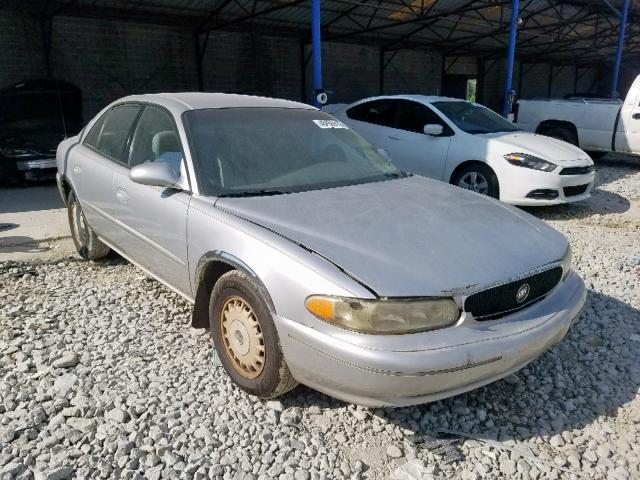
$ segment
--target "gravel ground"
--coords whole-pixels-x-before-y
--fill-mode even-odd
[[[573,246],[575,266],[590,288],[585,312],[565,340],[515,375],[467,394],[426,405],[400,409],[368,409],[343,403],[301,386],[278,401],[260,402],[235,388],[221,369],[212,367],[210,336],[189,327],[190,305],[116,256],[95,265],[70,258],[28,263],[0,262],[0,479],[124,478],[129,479],[251,479],[366,478],[370,479],[493,478],[640,478],[640,200],[640,165],[609,160],[599,165],[599,186],[592,199],[580,205],[530,210],[567,234]]]

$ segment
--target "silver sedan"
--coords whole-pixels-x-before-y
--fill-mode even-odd
[[[361,404],[402,406],[436,400],[487,384],[523,367],[565,336],[583,306],[587,290],[572,268],[569,244],[561,234],[524,212],[469,191],[399,171],[386,157],[333,117],[307,105],[282,100],[224,94],[184,93],[131,96],[114,102],[97,115],[78,136],[60,143],[57,154],[59,188],[68,208],[71,232],[80,256],[94,261],[114,250],[194,304],[192,327],[209,328],[222,364],[235,383],[246,392],[266,399],[280,395],[301,383],[341,399]]]

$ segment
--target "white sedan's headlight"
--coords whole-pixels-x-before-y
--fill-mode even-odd
[[[532,155],[521,153],[512,153],[503,156],[511,164],[531,169],[549,172],[553,171],[557,166],[557,165]]]
[[[571,247],[569,244],[568,246],[562,261],[563,277],[563,279],[565,279],[572,269],[572,252]]]
[[[305,304],[307,309],[317,317],[330,323],[347,329],[370,334],[405,334],[437,329],[453,325],[459,319],[459,308],[452,298],[392,299],[370,300],[344,297],[338,297],[314,295],[307,298]]]

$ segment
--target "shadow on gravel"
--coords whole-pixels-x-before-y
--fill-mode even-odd
[[[448,438],[437,432],[458,431],[471,437],[503,441],[511,439],[524,440],[543,435],[551,436],[566,431],[581,429],[602,416],[616,416],[619,408],[635,398],[640,384],[640,341],[632,340],[632,334],[640,334],[640,311],[612,297],[590,290],[584,312],[564,340],[515,374],[476,390],[437,402],[398,409],[389,408],[371,409],[372,414],[386,418],[422,439]],[[300,386],[282,400],[286,406],[341,408],[347,404]]]
[[[602,215],[611,214],[621,214],[629,210],[631,206],[630,200],[616,193],[600,189],[597,189],[592,192],[592,196],[590,199],[570,204],[548,206],[532,207],[519,207],[528,213],[544,220],[584,219],[596,214]]]
[[[617,154],[610,154],[595,162],[596,170],[596,185],[605,185],[623,179],[640,171],[640,157],[636,157]]]
[[[9,236],[0,238],[0,253],[19,253],[28,252],[32,253],[39,252],[43,252],[49,249],[49,247],[40,246],[40,242],[28,236]]]

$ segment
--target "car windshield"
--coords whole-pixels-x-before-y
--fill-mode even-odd
[[[403,176],[390,162],[353,131],[326,113],[309,109],[263,108],[196,109],[185,113],[184,117],[199,185],[203,194],[213,196],[242,196],[269,195],[320,189],[386,180]]]
[[[510,132],[519,131],[520,129],[506,119],[487,108],[474,103],[463,101],[438,101],[431,104],[452,121],[457,127],[466,132],[472,134],[481,134],[503,132]]]

